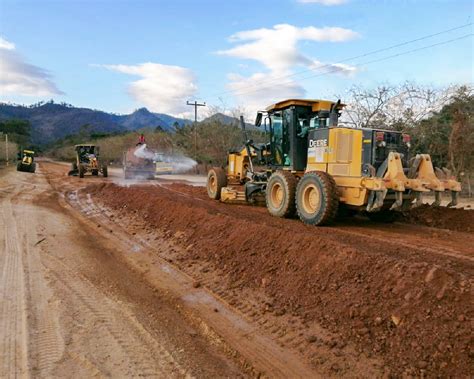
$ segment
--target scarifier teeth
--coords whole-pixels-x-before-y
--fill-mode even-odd
[[[451,201],[447,206],[448,207],[453,207],[457,205],[458,203],[458,192],[454,191],[451,191],[451,196],[452,200]]]
[[[435,200],[431,205],[431,206],[435,206],[436,207],[440,206],[441,202],[441,192],[437,191],[435,191]]]
[[[421,206],[423,203],[423,193],[417,191],[415,194],[415,201],[413,205],[414,208]]]
[[[395,192],[396,200],[392,205],[390,209],[391,210],[400,210],[403,204],[403,192],[399,191],[397,191]]]

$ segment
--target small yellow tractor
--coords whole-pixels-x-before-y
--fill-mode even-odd
[[[27,172],[34,173],[36,169],[36,163],[34,162],[34,158],[35,152],[31,150],[24,150],[17,155],[19,155],[18,160],[17,167],[17,171]]]
[[[108,177],[108,169],[107,165],[103,164],[100,159],[100,147],[92,144],[80,144],[75,146],[76,158],[75,162],[72,163],[71,168],[68,175],[78,176],[82,179],[86,173],[90,173],[94,176],[98,176],[100,172],[104,177]]]
[[[338,101],[290,99],[277,103],[258,113],[255,124],[260,127],[263,121],[270,140],[266,144],[255,144],[247,138],[243,149],[229,152],[227,168],[213,168],[208,172],[207,191],[210,198],[225,202],[254,203],[264,201],[270,214],[279,217],[291,217],[296,213],[303,222],[312,225],[325,225],[333,221],[341,208],[353,212],[362,212],[372,219],[383,221],[393,220],[394,212],[422,204],[422,195],[431,191],[436,195],[433,205],[440,205],[442,192],[451,191],[451,201],[447,206],[455,206],[462,185],[446,170],[434,169],[429,154],[419,154],[410,158],[410,136],[397,131],[365,128],[353,128],[338,126],[338,120],[345,105]],[[245,124],[241,116],[241,125],[245,134]],[[264,168],[256,169],[257,164]]]

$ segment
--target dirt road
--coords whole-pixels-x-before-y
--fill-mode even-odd
[[[246,371],[221,351],[220,347],[199,333],[199,325],[194,325],[182,311],[175,297],[152,286],[133,268],[115,259],[115,254],[129,254],[131,250],[122,251],[123,246],[100,236],[100,229],[87,223],[61,200],[61,195],[50,187],[41,163],[36,175],[8,171],[0,176],[0,253],[0,377],[125,377],[140,376],[163,377],[230,377],[246,375]]]
[[[6,253],[0,257],[4,270],[0,284],[3,296],[0,377],[16,374],[63,375],[73,372],[80,376],[194,376],[345,377],[368,377],[393,375],[464,376],[474,375],[472,330],[473,324],[474,238],[469,230],[473,212],[458,210],[431,220],[427,209],[392,225],[381,225],[362,219],[344,219],[331,228],[306,227],[298,221],[271,218],[264,208],[220,204],[209,200],[202,188],[162,181],[128,184],[117,177],[77,179],[65,176],[66,166],[43,162],[37,175],[10,173],[1,177],[0,191]]]

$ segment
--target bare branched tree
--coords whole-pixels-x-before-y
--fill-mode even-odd
[[[399,86],[394,86],[385,84],[372,89],[367,89],[357,86],[352,87],[349,91],[344,101],[347,105],[343,117],[342,122],[350,126],[359,128],[364,127],[385,128],[403,130],[408,128],[437,111],[450,101],[458,87],[452,86],[445,89],[438,89],[428,86],[421,86],[410,82],[406,82]]]

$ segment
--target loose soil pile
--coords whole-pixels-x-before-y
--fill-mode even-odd
[[[458,231],[469,232],[474,231],[474,210],[440,207],[432,207],[426,204],[408,212],[404,213],[399,221],[415,224]]]
[[[274,314],[290,314],[302,319],[309,325],[315,323],[342,337],[334,345],[352,344],[359,352],[382,359],[393,375],[467,376],[474,374],[474,354],[472,329],[474,325],[473,289],[474,265],[471,251],[459,252],[454,256],[433,252],[432,241],[427,239],[427,248],[414,247],[407,250],[411,237],[407,235],[403,246],[389,239],[384,243],[346,232],[350,227],[319,228],[306,226],[297,220],[280,219],[269,216],[265,208],[223,204],[207,199],[203,189],[177,184],[159,187],[153,186],[121,187],[111,184],[98,184],[86,188],[93,198],[122,216],[131,215],[141,217],[144,225],[158,229],[171,237],[179,235],[176,241],[183,246],[182,264],[194,260],[207,262],[227,275],[234,288],[264,291],[272,300],[268,307]],[[461,239],[465,233],[451,232]],[[468,217],[462,212],[461,218]],[[417,235],[418,240],[425,235]]]

